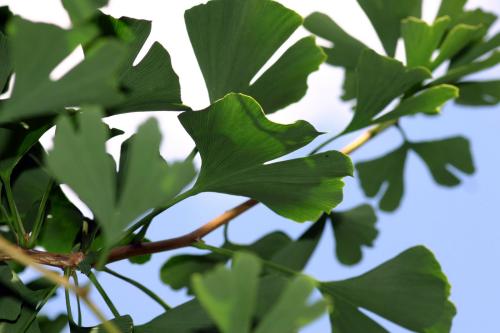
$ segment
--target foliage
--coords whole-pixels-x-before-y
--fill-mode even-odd
[[[0,7],[0,90],[5,93],[0,101],[0,240],[15,243],[34,262],[65,268],[65,276],[77,285],[66,290],[68,313],[50,319],[39,312],[58,287],[45,279],[28,283],[17,276],[16,253],[2,250],[0,269],[0,332],[18,333],[61,332],[68,323],[71,332],[269,332],[294,332],[328,312],[333,333],[388,332],[365,309],[416,333],[449,333],[456,310],[450,299],[450,285],[434,255],[422,245],[411,248],[360,276],[334,281],[319,281],[303,272],[324,234],[333,233],[335,257],[344,265],[356,265],[378,237],[376,210],[366,203],[341,212],[336,209],[343,199],[343,178],[355,175],[367,197],[378,196],[380,210],[395,211],[403,199],[407,155],[412,152],[419,156],[438,185],[457,186],[462,176],[476,171],[468,139],[459,136],[415,143],[407,138],[398,120],[420,114],[433,118],[450,99],[467,106],[491,106],[499,103],[500,80],[479,81],[466,77],[499,64],[500,35],[488,35],[496,15],[479,10],[464,9],[465,0],[442,0],[437,17],[430,23],[421,20],[422,0],[357,0],[381,40],[386,54],[379,54],[344,30],[324,13],[314,13],[305,18],[272,0],[212,0],[185,11],[185,26],[210,97],[210,105],[196,112],[182,102],[179,80],[166,49],[156,41],[139,61],[135,61],[150,35],[151,22],[133,18],[115,18],[100,12],[106,0],[62,0],[72,22],[71,29],[33,22],[12,14],[7,7]],[[342,99],[355,101],[352,119],[348,126],[305,157],[286,158],[323,134],[305,121],[284,125],[272,121],[266,116],[300,100],[307,92],[307,78],[324,62],[345,70]],[[179,202],[202,192],[219,192],[252,199],[185,236],[159,242],[144,238],[155,217]],[[108,140],[123,133],[104,124],[103,117],[141,111],[182,111],[177,118],[197,146],[184,161],[168,162],[160,155],[161,132],[154,118],[145,122],[122,145],[118,162],[105,151]],[[204,243],[201,238],[259,202],[286,219],[304,223],[304,232],[294,240],[281,231],[272,232],[249,244],[237,244],[227,238],[219,248]],[[166,302],[142,284],[103,267],[106,263],[123,259],[139,265],[149,261],[153,253],[191,245],[204,253],[172,255],[160,270],[161,280],[175,290],[185,289],[194,299],[171,309]],[[118,313],[94,274],[102,270],[137,287],[161,305],[166,312],[139,326],[131,315]],[[92,328],[73,316],[68,293],[71,288],[84,301],[91,304],[86,294],[79,289],[76,271],[85,274],[101,294],[115,316]],[[352,163],[347,154],[391,126],[401,130],[403,145],[373,160]],[[368,128],[364,138],[342,151],[317,151],[342,135]],[[303,37],[285,50],[273,64],[270,60],[301,25],[330,44],[318,47],[314,36]],[[53,77],[53,69],[79,46],[84,50],[84,60],[60,77]],[[86,218],[61,188],[64,183],[91,209],[94,218]],[[55,125],[54,147],[47,153],[38,140]],[[406,63],[394,59],[399,39],[403,41]],[[197,172],[192,160],[198,152],[203,163]]]

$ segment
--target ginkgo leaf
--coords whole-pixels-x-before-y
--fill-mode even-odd
[[[120,67],[125,51],[124,45],[113,39],[101,39],[96,41],[84,60],[58,80],[51,79],[50,74],[61,61],[71,53],[79,43],[91,39],[94,35],[94,30],[67,30],[48,24],[30,22],[15,16],[9,23],[8,47],[16,78],[11,97],[0,105],[0,122],[9,121],[44,115],[55,114],[61,111],[64,107],[80,105],[84,103],[97,103],[105,106],[117,103],[123,97],[118,88],[117,71]]]
[[[404,171],[406,159],[409,151],[414,151],[423,161],[427,166],[434,180],[439,184],[445,186],[455,186],[461,183],[456,170],[465,174],[472,174],[475,170],[468,140],[462,137],[454,137],[441,140],[418,142],[406,142],[400,147],[388,154],[377,159],[356,164],[361,186],[365,194],[369,197],[373,197],[384,188],[384,192],[379,204],[381,210],[388,211],[394,211],[399,205],[404,193]],[[452,166],[455,170],[450,169]],[[387,186],[382,186],[387,183]]]
[[[61,0],[64,7],[71,19],[72,23],[77,25],[85,22],[98,14],[98,8],[105,6],[108,2],[108,0]]]
[[[312,279],[305,276],[298,276],[288,284],[278,300],[259,324],[254,333],[280,333],[297,332],[303,326],[313,321],[323,314],[326,309],[326,305],[325,301],[321,300],[309,306],[308,302],[310,295],[315,287],[315,283]]]
[[[429,25],[424,21],[414,17],[408,18],[402,21],[402,35],[405,47],[407,66],[411,68],[414,67],[423,66],[430,69],[432,54],[439,46],[448,26],[450,23],[450,18],[446,16],[438,18],[432,25]]]
[[[127,47],[126,58],[119,71],[119,81],[125,92],[125,99],[109,108],[108,114],[117,114],[126,112],[143,111],[185,110],[189,108],[182,104],[179,79],[172,67],[170,56],[160,43],[154,42],[142,59],[135,65],[133,64],[151,32],[151,21],[123,17],[118,19],[102,14],[99,21],[103,29],[116,36],[127,35]]]
[[[359,262],[362,257],[362,246],[372,247],[374,241],[378,235],[378,231],[375,227],[377,220],[374,209],[370,205],[364,204],[343,212],[334,212],[329,216],[333,227],[335,240],[336,255],[340,262],[346,265],[353,265]]]
[[[316,35],[333,43],[333,47],[322,47],[328,57],[327,62],[332,65],[342,67],[353,70],[356,68],[359,57],[364,50],[368,48],[365,44],[350,35],[342,29],[339,25],[326,15],[318,12],[315,12],[305,18],[304,25],[305,28]]]
[[[67,325],[68,321],[68,317],[63,314],[61,314],[56,317],[52,319],[49,318],[45,316],[37,316],[37,320],[40,328],[40,331],[43,333],[47,332],[54,333],[61,333]]]
[[[211,272],[193,277],[193,284],[198,300],[223,333],[250,332],[254,312],[257,305],[257,294],[259,282],[260,262],[254,256],[243,253],[237,253],[233,259],[232,269],[228,270],[225,266],[221,265]],[[324,300],[313,304],[308,304],[309,297],[315,286],[314,280],[303,276],[298,276],[289,282],[285,287],[274,304],[268,304],[268,309],[253,332],[260,333],[282,333],[295,332],[301,327],[320,316],[326,308]]]
[[[0,29],[0,92],[3,93],[7,87],[7,84],[12,71],[11,63],[8,50],[8,46],[6,33],[3,25]],[[7,6],[3,6],[5,7],[0,7],[0,18],[1,22],[7,22],[10,18],[11,14]]]
[[[486,54],[491,51],[498,49],[500,46],[500,32],[495,35],[487,40],[475,43],[462,52],[461,52],[452,59],[450,66],[452,68],[470,63],[474,61],[478,58]]]
[[[202,276],[198,275],[193,276],[193,287],[200,302],[207,312],[218,326],[222,333],[234,333],[238,332],[245,333],[250,332],[250,327],[253,313],[255,308],[258,284],[258,278],[261,268],[258,259],[253,256],[244,253],[234,256],[231,272],[225,266],[221,265],[214,270]]]
[[[461,82],[456,85],[460,91],[460,97],[455,101],[459,104],[478,106],[497,105],[500,101],[500,80],[496,80],[492,81],[477,81]]]
[[[440,112],[441,108],[446,102],[459,96],[459,89],[451,85],[444,84],[432,87],[401,101],[394,109],[372,121],[372,123],[379,123],[398,119],[404,116],[411,115],[418,113],[432,114],[436,114]]]
[[[97,109],[90,108],[78,113],[79,128],[75,129],[67,117],[61,117],[58,122],[53,149],[47,159],[48,165],[56,178],[62,183],[68,184],[93,212],[104,231],[107,245],[110,245],[121,237],[122,229],[146,212],[162,204],[166,204],[190,182],[194,175],[192,163],[167,164],[158,153],[161,137],[157,123],[151,119],[140,127],[136,135],[129,139],[130,149],[117,175],[112,158],[105,152],[106,129],[101,120],[101,112]]]
[[[352,120],[343,133],[350,132],[369,125],[374,117],[378,114],[395,98],[401,95],[407,90],[431,76],[430,72],[426,69],[422,67],[413,68],[411,69],[405,68],[403,64],[394,59],[382,56],[369,49],[362,52],[357,69],[358,84],[357,101],[356,109]]]
[[[459,52],[470,43],[476,39],[477,39],[481,30],[481,25],[476,26],[461,24],[454,27],[446,36],[440,48],[440,51],[438,55],[434,60],[431,65],[431,69],[435,69],[440,65],[446,60],[451,58]]]
[[[380,191],[383,185],[387,184],[383,191],[384,191],[379,203],[379,209],[386,211],[394,211],[399,205],[404,192],[404,169],[408,148],[406,144],[382,157],[370,161],[357,163],[356,167],[361,186],[365,194],[369,197],[375,197]]]
[[[427,165],[435,181],[439,184],[445,186],[455,186],[460,184],[460,180],[457,176],[455,171],[450,171],[450,166],[457,170],[469,175],[474,173],[475,169],[471,153],[469,141],[461,136],[437,141],[420,142],[411,144],[411,149],[417,153]]]
[[[463,14],[464,10],[465,9],[463,9],[467,1],[468,0],[441,0],[441,2],[437,15],[437,17],[441,17],[446,16],[451,17],[449,18],[454,19],[458,17]]]
[[[401,32],[401,21],[406,18],[411,16],[419,18],[421,16],[422,6],[422,0],[408,0],[404,1],[396,0],[379,0],[375,1],[371,0],[358,0],[358,3],[370,20],[378,35],[383,45],[386,52],[390,57],[394,57],[397,43]]]
[[[316,12],[305,18],[304,27],[316,35],[333,43],[333,47],[323,47],[324,52],[328,55],[327,63],[336,66],[345,67],[344,86],[343,84],[344,94],[341,99],[348,100],[355,98],[357,89],[356,80],[356,75],[355,70],[362,51],[368,48],[367,46],[347,33],[337,24],[330,18],[326,15],[321,13]]]
[[[383,264],[360,276],[345,280],[322,283],[320,288],[323,293],[332,297],[334,305],[331,320],[340,333],[352,332],[347,325],[352,323],[356,327],[363,328],[362,332],[376,333],[387,332],[356,308],[362,308],[375,313],[391,321],[415,332],[424,332],[443,320],[442,316],[446,313],[450,316],[447,320],[451,321],[453,314],[448,312],[449,284],[438,263],[431,252],[422,246],[418,246],[409,249]],[[335,306],[337,299],[339,307]]]
[[[317,69],[326,57],[320,48],[315,45],[313,38],[306,38],[299,41],[291,47],[263,74],[253,84],[252,82],[258,72],[278,49],[302,23],[302,19],[298,14],[276,2],[268,0],[215,0],[189,9],[185,14],[186,27],[209,93],[210,101],[213,102],[230,92],[245,93],[251,95],[259,101],[268,114],[297,101],[305,94],[307,88],[306,81],[309,74]]]
[[[251,97],[239,94],[229,94],[203,111],[182,113],[179,117],[182,125],[194,140],[202,158],[202,165],[198,179],[190,193],[194,194],[209,191],[250,197],[261,202],[279,214],[299,222],[318,219],[323,212],[328,212],[342,200],[342,178],[351,174],[352,166],[348,157],[336,151],[332,151],[307,157],[271,163],[266,163],[300,148],[312,141],[319,134],[308,122],[300,121],[290,125],[282,125],[269,121],[260,107]]]
[[[456,82],[461,78],[465,76],[485,70],[494,67],[500,63],[500,51],[494,51],[491,55],[484,59],[474,62],[465,64],[451,68],[446,74],[433,81],[430,85],[436,85],[444,83],[451,83]]]

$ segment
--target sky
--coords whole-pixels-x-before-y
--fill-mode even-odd
[[[346,267],[336,262],[331,234],[326,233],[306,270],[309,274],[326,281],[351,277],[369,270],[414,245],[423,244],[434,252],[452,286],[452,298],[458,309],[452,333],[497,332],[500,303],[500,270],[498,266],[500,228],[498,214],[500,157],[495,143],[500,141],[500,107],[470,108],[449,104],[438,117],[418,116],[403,120],[402,125],[411,140],[430,140],[462,135],[470,139],[477,172],[472,176],[462,176],[462,185],[452,189],[440,187],[434,183],[427,169],[417,157],[410,155],[405,172],[406,192],[400,208],[393,214],[379,213],[379,235],[373,248],[365,249],[362,262],[354,267]],[[202,1],[111,0],[105,12],[115,16],[127,16],[153,20],[153,29],[144,51],[155,41],[159,41],[170,53],[174,69],[180,77],[183,102],[197,110],[208,106],[208,96],[184,27],[183,12]],[[309,76],[309,92],[302,100],[270,116],[273,121],[288,123],[301,119],[307,120],[320,131],[337,134],[351,118],[351,104],[340,102],[342,71],[324,64],[319,71]],[[188,232],[244,200],[238,197],[209,193],[187,199],[159,216],[149,230],[148,239],[157,240],[172,237]],[[314,11],[326,13],[351,34],[381,53],[382,47],[368,21],[354,0],[283,0],[279,2],[305,16]],[[133,114],[108,118],[107,122],[131,135],[140,123],[152,116],[159,118],[164,138],[160,151],[167,160],[183,159],[193,147],[193,143],[176,120],[177,112]],[[262,204],[233,221],[229,229],[230,240],[237,242],[248,243],[271,231],[282,230],[294,237],[300,234],[306,226],[289,221],[273,213]],[[102,274],[98,276],[122,314],[131,314],[138,324],[146,322],[162,312],[160,307],[137,290],[112,277]],[[142,266],[119,262],[109,266],[123,274],[138,280],[156,291],[170,304],[177,305],[187,300],[185,293],[173,291],[159,280],[159,269],[170,256],[181,253],[198,253],[190,248],[155,255],[150,262]],[[0,0],[0,4],[10,4],[13,11],[33,20],[49,22],[68,28],[70,22],[58,0]],[[352,156],[355,162],[370,159],[384,154],[402,142],[397,130],[389,130],[366,145]],[[365,198],[356,179],[347,179],[344,201],[338,209],[347,209],[366,202],[377,203]],[[54,77],[61,76],[81,59],[81,51],[77,51],[53,71]],[[500,0],[470,0],[468,7],[479,7],[500,14]],[[66,310],[63,299],[59,297],[47,303],[46,313],[53,316]],[[303,329],[305,333],[329,331],[328,317],[324,317]],[[432,20],[439,4],[437,0],[426,0],[424,4],[424,20]],[[308,32],[300,28],[266,65],[271,64],[285,49]],[[122,138],[111,139],[107,149],[116,157]],[[210,244],[220,244],[222,237],[218,230],[204,239]],[[475,78],[500,77],[499,67],[480,74]],[[339,149],[356,135],[350,135],[333,143],[329,148]],[[406,330],[384,320],[379,320],[391,332],[400,333]],[[293,156],[302,156],[325,138],[320,138]],[[43,137],[43,144],[50,150],[53,131]],[[97,321],[85,310],[84,321],[90,325]],[[102,309],[106,308],[98,294],[93,292],[92,297]],[[396,55],[404,60],[401,44]],[[91,213],[79,204],[87,215]],[[498,22],[493,31],[498,31]]]

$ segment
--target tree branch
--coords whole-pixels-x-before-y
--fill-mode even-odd
[[[199,241],[205,236],[213,231],[226,224],[259,203],[258,201],[250,199],[227,211],[195,230],[182,236],[161,241],[127,245],[115,248],[110,252],[107,263],[114,262],[136,256],[161,252],[189,246]],[[75,268],[84,259],[85,255],[80,252],[69,254],[61,254],[31,250],[17,249],[31,258],[33,262],[40,264],[64,268],[68,267]],[[340,150],[343,154],[350,154],[358,149],[376,136],[395,124],[395,122],[387,122],[374,127],[368,130],[363,133],[353,141]],[[10,260],[14,258],[7,253],[2,254],[0,250],[0,261]]]

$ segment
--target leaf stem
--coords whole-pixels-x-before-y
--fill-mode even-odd
[[[54,181],[51,179],[47,185],[47,187],[41,199],[32,231],[29,240],[28,244],[28,248],[33,248],[38,238],[42,225],[45,220],[45,217],[47,202],[53,187]]]
[[[88,278],[92,283],[95,287],[105,302],[112,313],[116,318],[120,317],[120,315],[118,311],[109,297],[102,286],[98,281],[94,273],[93,272],[89,272]]]
[[[37,315],[42,308],[52,296],[56,291],[58,289],[58,285],[54,285],[47,293],[41,301],[37,304],[36,308],[31,315],[29,319],[25,323],[21,329],[20,332],[26,332],[36,318]]]
[[[104,267],[103,271],[132,285],[139,289],[155,301],[167,311],[171,309],[171,307],[167,304],[156,294],[148,288],[143,285],[140,283],[132,279],[118,273],[106,267]]]
[[[12,218],[12,220],[20,245],[24,247],[26,240],[26,233],[16,204],[14,198],[13,192],[10,183],[10,177],[6,177],[4,180],[4,184],[7,200]]]
[[[78,322],[78,326],[82,326],[82,317],[81,306],[80,297],[77,293],[76,295],[77,303]],[[76,287],[79,288],[79,283],[77,274],[73,269],[72,276]]]

